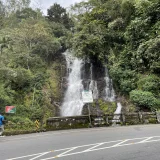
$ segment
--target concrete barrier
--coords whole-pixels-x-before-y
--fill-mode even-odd
[[[47,120],[46,125],[46,129],[49,130],[53,130],[68,129],[81,128],[85,128],[89,126],[89,116],[72,116],[74,117],[70,116],[72,117],[52,117],[48,119]]]
[[[119,114],[107,114],[96,116],[98,115],[90,115],[91,119],[91,126],[90,123],[90,119],[88,115],[77,116],[65,117],[52,117],[47,120],[46,125],[46,129],[48,130],[52,130],[69,129],[80,128],[95,127],[110,126],[114,124],[124,125],[128,125],[145,124],[153,123],[155,124],[160,122],[160,119],[158,119],[158,114],[155,112],[136,112],[138,113]]]

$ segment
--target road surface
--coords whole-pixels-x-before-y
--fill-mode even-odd
[[[113,127],[85,129],[69,130],[49,132],[24,135],[5,137],[0,137],[0,160],[49,160],[53,159],[66,160],[160,160],[160,125],[159,124],[155,125],[143,125],[135,126]]]

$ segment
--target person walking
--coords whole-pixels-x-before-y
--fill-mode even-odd
[[[3,125],[4,119],[4,115],[3,117],[0,113],[0,137],[4,131],[4,123]]]

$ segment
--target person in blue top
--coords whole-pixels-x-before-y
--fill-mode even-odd
[[[0,113],[0,137],[4,131],[4,125],[3,123],[4,119],[4,115],[3,117]]]

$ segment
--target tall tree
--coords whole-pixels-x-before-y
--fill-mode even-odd
[[[30,2],[32,1],[28,0],[5,0],[5,12],[7,16],[12,13],[16,13],[17,10],[21,10],[20,11],[25,8],[29,8]]]
[[[60,5],[56,3],[54,4],[50,7],[51,8],[47,10],[48,13],[47,14],[48,16],[47,17],[49,20],[50,21],[63,24],[68,30],[71,26],[72,27],[73,24],[71,18],[70,20],[68,13],[67,15],[66,9],[60,6]]]

